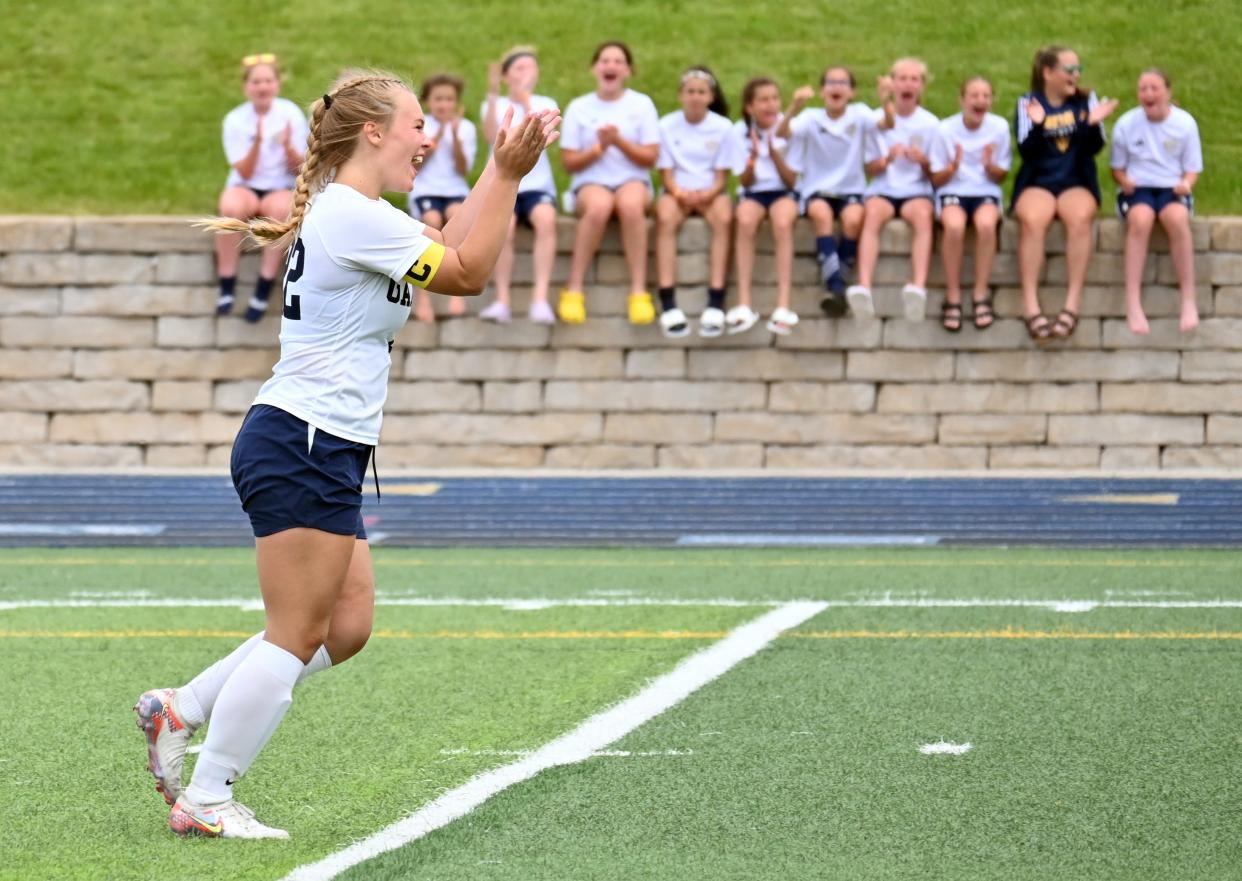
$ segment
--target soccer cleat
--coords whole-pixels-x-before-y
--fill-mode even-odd
[[[264,825],[257,819],[253,811],[232,799],[215,805],[196,805],[189,802],[183,794],[175,802],[169,815],[169,825],[173,832],[180,836],[196,835],[206,837],[250,839],[289,839],[288,831]]]
[[[581,324],[585,322],[586,316],[584,294],[578,291],[563,290],[558,301],[558,314],[561,321],[567,324]]]
[[[146,737],[148,752],[148,768],[155,779],[157,790],[170,806],[176,801],[181,791],[181,773],[188,744],[196,729],[185,722],[176,709],[176,689],[166,688],[147,691],[141,696],[133,708],[137,714],[137,725]]]
[[[656,317],[655,308],[650,293],[644,292],[636,292],[630,294],[628,298],[628,319],[631,324],[638,325],[644,325],[652,323]]]

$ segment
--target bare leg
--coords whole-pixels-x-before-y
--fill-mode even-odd
[[[750,307],[752,300],[752,291],[755,256],[755,240],[758,228],[767,213],[759,203],[751,199],[742,198],[739,203],[736,211],[737,225],[735,240],[736,280],[739,305]]]
[[[1000,217],[999,207],[985,203],[977,209],[973,218],[976,240],[975,275],[973,295],[973,302],[978,303],[987,300],[990,294],[990,277],[998,245],[998,228]]]
[[[1043,314],[1039,299],[1039,276],[1045,257],[1045,246],[1047,230],[1056,213],[1056,199],[1049,191],[1032,187],[1024,190],[1018,199],[1013,212],[1020,225],[1019,240],[1019,269],[1023,300],[1023,314],[1027,319]]]
[[[858,282],[862,287],[871,288],[879,255],[879,237],[882,226],[895,216],[893,205],[885,198],[873,197],[866,200],[863,224],[859,240],[858,263]]]
[[[493,280],[495,287],[496,301],[507,307],[510,305],[510,288],[515,256],[516,217],[511,220],[508,234],[497,260],[493,276]]]
[[[288,190],[279,190],[268,193],[260,202],[259,215],[283,221],[289,217],[293,202],[293,192]],[[276,248],[266,248],[260,254],[260,276],[265,279],[275,279],[279,274],[287,252]]]
[[[770,213],[774,243],[778,296],[778,307],[789,309],[791,297],[792,267],[794,254],[794,228],[798,215],[798,207],[795,199],[784,197],[771,204]]]
[[[532,302],[547,302],[552,273],[556,255],[556,210],[551,204],[539,204],[530,211],[529,220],[534,232],[533,257],[533,281]]]
[[[612,191],[598,185],[586,185],[577,192],[576,204],[579,218],[575,234],[575,240],[567,286],[569,291],[580,292],[584,289],[585,276],[595,256],[615,207],[615,197]]]
[[[911,225],[913,233],[911,256],[912,283],[920,288],[926,288],[931,259],[934,233],[934,209],[932,201],[926,198],[909,199],[902,207],[901,217]]]
[[[258,215],[260,208],[260,200],[254,192],[245,187],[230,187],[221,194],[217,210],[221,216],[244,220],[248,220]],[[236,276],[240,257],[240,250],[243,237],[242,233],[227,233],[214,236],[217,275],[227,278]]]
[[[450,317],[460,317],[466,314],[467,308],[467,302],[465,297],[450,297],[448,304],[448,313]],[[444,222],[446,223],[459,213],[462,203],[450,203],[445,210]]]
[[[1092,227],[1099,206],[1091,193],[1084,188],[1077,187],[1066,191],[1057,198],[1057,213],[1066,228],[1068,281],[1065,309],[1076,314],[1080,313],[1086,273],[1093,252]]]
[[[622,185],[616,192],[616,211],[619,221],[623,248],[631,277],[630,288],[631,293],[645,292],[647,284],[648,246],[647,212],[651,198],[650,188],[644,183],[636,181]]]
[[[1124,271],[1126,315],[1129,328],[1135,334],[1142,335],[1150,332],[1149,324],[1141,303],[1141,297],[1144,271],[1148,252],[1149,240],[1155,220],[1155,214],[1150,207],[1144,204],[1134,204],[1126,215],[1126,236],[1124,248]]]
[[[967,220],[965,210],[958,205],[944,205],[941,214],[941,224],[943,229],[942,248],[942,260],[946,283],[946,301],[951,304],[960,304],[962,300],[961,293],[961,277],[964,242]]]
[[[1194,247],[1190,224],[1190,213],[1183,204],[1173,203],[1166,206],[1160,213],[1159,218],[1166,231],[1170,244],[1171,255],[1178,278],[1179,289],[1181,294],[1180,331],[1187,332],[1197,327],[1199,320],[1195,291]]]
[[[660,288],[674,287],[676,281],[677,235],[685,219],[686,215],[677,199],[665,192],[659,198],[656,205],[656,241],[655,245],[657,276],[657,283]],[[634,270],[631,264],[631,275]]]

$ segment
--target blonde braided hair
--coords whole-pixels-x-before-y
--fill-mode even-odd
[[[294,198],[289,217],[282,221],[265,216],[249,220],[221,217],[206,218],[195,222],[195,226],[219,233],[238,232],[246,234],[246,242],[254,247],[288,248],[296,238],[312,195],[323,189],[337,169],[353,155],[363,124],[371,121],[386,129],[395,111],[394,90],[413,91],[402,79],[390,73],[352,69],[344,71],[324,97],[315,101],[312,106],[306,154],[295,183]]]

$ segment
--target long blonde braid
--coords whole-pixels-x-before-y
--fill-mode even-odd
[[[369,120],[386,128],[396,107],[392,92],[397,88],[411,89],[404,81],[389,72],[354,70],[344,71],[330,91],[312,105],[306,154],[295,183],[294,198],[289,217],[283,222],[266,216],[244,221],[233,218],[215,217],[195,221],[194,225],[218,233],[239,232],[245,234],[247,243],[255,247],[288,248],[297,237],[312,194],[321,190],[330,176],[353,155],[362,126]]]

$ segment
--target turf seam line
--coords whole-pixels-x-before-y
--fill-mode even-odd
[[[653,680],[633,696],[587,719],[578,727],[541,747],[533,754],[477,776],[397,822],[356,843],[321,860],[295,868],[284,881],[325,881],[368,859],[403,846],[467,814],[494,795],[549,768],[581,762],[667,710],[746,659],[754,655],[788,629],[795,628],[826,609],[825,602],[796,602],[785,604],[733,630],[728,636],[681,661],[673,670]]]

